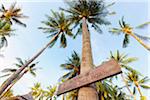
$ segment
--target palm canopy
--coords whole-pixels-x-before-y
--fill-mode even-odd
[[[22,11],[21,8],[16,8],[16,3],[15,3],[11,4],[11,5],[7,10],[3,4],[2,5],[0,9],[0,13],[2,13],[0,17],[0,19],[7,21],[12,24],[13,21],[20,25],[24,26],[25,28],[26,26],[27,25],[23,23],[18,19],[23,18],[27,18],[27,16],[23,15],[24,14],[20,12]]]
[[[119,24],[120,28],[113,28],[109,31],[114,34],[119,35],[122,33],[124,34],[123,47],[127,47],[127,46],[129,43],[129,38],[130,34],[132,37],[134,35],[138,37],[139,39],[147,41],[148,40],[150,40],[150,37],[140,35],[134,32],[134,29],[138,29],[136,28],[140,29],[143,28],[149,24],[150,24],[150,22],[146,22],[143,24],[133,27],[128,24],[124,21],[124,17],[123,16],[121,20],[119,20]]]
[[[12,32],[11,25],[5,21],[0,20],[0,48],[5,47],[9,44],[8,43],[6,38],[8,35],[8,37],[12,35],[11,30]]]
[[[116,100],[126,100],[127,99],[127,95],[122,91],[121,92],[121,88],[120,90],[119,87],[115,85],[115,86],[107,81],[105,80],[104,80],[101,82],[102,81],[96,82],[96,88],[99,94],[99,96],[101,99],[102,100],[111,100],[109,99]]]
[[[126,69],[126,70],[130,71],[135,70],[133,68],[129,66],[129,64],[138,60],[138,58],[134,57],[128,57],[128,55],[124,53],[120,53],[118,50],[114,53],[113,54],[111,50],[110,52],[110,56],[109,59],[113,59],[117,61],[120,65],[121,67]]]
[[[74,50],[71,56],[72,57],[69,57],[67,61],[65,62],[67,63],[61,64],[61,67],[65,70],[70,71],[64,75],[59,79],[63,80],[67,80],[72,78],[80,74],[80,66],[81,62],[80,57]]]
[[[133,83],[134,85],[133,92],[135,95],[136,91],[136,86],[139,90],[139,92],[141,92],[139,88],[142,87],[144,89],[150,89],[150,85],[146,85],[145,83],[149,82],[150,79],[146,76],[147,77],[143,77],[139,76],[139,74],[135,71],[134,70],[132,71],[127,73],[127,77],[128,83]],[[142,97],[142,92],[141,95]]]
[[[24,62],[21,58],[17,58],[15,59],[19,62],[14,64],[16,65],[15,66],[18,68],[6,68],[2,70],[3,73],[7,73],[5,75],[1,76],[0,77],[4,77],[9,76],[16,72],[20,67],[21,69],[21,66],[25,64],[27,61],[25,60]],[[37,62],[35,63],[34,63],[27,67],[27,71],[30,72],[33,76],[37,76],[36,75],[35,71],[38,69],[36,68],[35,67],[38,62]]]
[[[31,88],[32,92],[32,97],[33,95],[34,99],[43,100],[52,100],[53,97],[55,100],[56,97],[55,96],[56,88],[58,87],[54,86],[52,87],[51,85],[47,87],[47,90],[45,90],[41,88],[41,84],[39,83],[38,83],[34,84],[35,85]]]
[[[70,0],[66,1],[66,2],[69,7],[68,9],[59,8],[62,10],[69,13],[70,19],[74,23],[74,28],[78,26],[78,24],[80,28],[78,30],[76,35],[80,33],[81,31],[81,21],[84,16],[87,20],[89,24],[90,23],[92,27],[96,30],[101,33],[102,32],[100,28],[99,29],[99,25],[107,25],[111,23],[107,21],[105,17],[110,14],[107,9],[110,5],[106,6],[105,7],[105,2],[104,4],[103,0],[77,0],[69,1]]]
[[[50,11],[52,12],[52,16],[50,16],[46,15],[47,19],[47,21],[42,21],[42,23],[46,26],[44,27],[39,27],[39,29],[41,29],[45,32],[43,33],[47,33],[49,34],[48,37],[56,37],[54,41],[51,43],[50,47],[52,47],[58,39],[59,35],[60,37],[60,41],[61,47],[65,48],[67,46],[67,42],[66,35],[72,37],[73,35],[71,27],[71,24],[67,17],[68,16],[65,16],[63,12],[59,13],[58,12]]]

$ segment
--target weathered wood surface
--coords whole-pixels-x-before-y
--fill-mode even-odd
[[[82,74],[65,82],[59,85],[58,89],[56,94],[59,95],[70,91],[76,89],[90,84],[104,79],[118,74],[121,73],[121,69],[118,63],[114,60],[109,60],[111,61],[108,61],[99,66],[92,70],[84,74]]]

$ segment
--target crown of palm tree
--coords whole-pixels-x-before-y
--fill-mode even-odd
[[[136,92],[136,87],[139,88],[139,86],[143,88],[144,89],[150,89],[150,85],[146,85],[145,83],[149,82],[150,79],[146,76],[147,77],[141,78],[141,74],[140,76],[136,71],[133,70],[133,71],[127,73],[127,77],[128,83],[133,83],[134,84],[133,91],[134,95]]]
[[[27,62],[26,59],[23,63],[23,60],[20,58],[16,58],[18,62],[19,63],[15,63],[15,66],[17,66],[17,68],[6,68],[2,70],[3,73],[7,73],[4,75],[0,77],[5,77],[10,75],[16,72],[18,68],[19,68]],[[34,76],[36,76],[35,70],[36,72],[37,68],[35,68],[35,67],[38,62],[31,64],[28,68],[27,66],[27,70]]]
[[[5,8],[3,4],[2,5],[0,9],[0,11],[2,14],[0,17],[0,19],[5,19],[3,20],[7,21],[12,24],[12,21],[16,22],[16,23],[21,25],[25,27],[26,27],[26,24],[23,23],[18,19],[23,18],[27,18],[27,16],[24,16],[21,12],[21,8],[16,8],[15,5],[16,7],[16,3],[15,3],[11,4],[11,6],[7,9]]]
[[[56,88],[58,87],[54,86],[53,87],[51,86],[47,87],[47,90],[43,90],[41,87],[41,84],[39,83],[38,83],[34,84],[35,85],[31,88],[32,90],[32,94],[35,99],[42,100],[49,100],[50,98],[50,100],[54,97],[55,99],[54,94],[56,92]]]
[[[31,88],[32,90],[32,94],[34,98],[43,98],[44,94],[43,96],[43,91],[45,91],[41,88],[41,84],[39,83],[38,83],[34,84],[35,85]]]
[[[103,100],[107,99],[106,100],[114,99],[112,100],[126,100],[126,98],[127,98],[125,93],[118,88],[119,87],[115,85],[115,86],[107,81],[105,80],[101,82],[100,81],[96,83],[96,87],[98,92],[101,99]]]
[[[119,24],[120,28],[113,28],[108,32],[114,33],[112,34],[121,35],[119,34],[124,33],[123,47],[127,47],[127,46],[129,43],[129,36],[132,34],[136,35],[136,36],[142,40],[147,40],[145,41],[150,40],[150,37],[140,35],[136,33],[134,33],[133,29],[139,28],[137,29],[139,29],[143,28],[149,24],[150,24],[150,22],[146,22],[143,24],[139,25],[135,27],[132,27],[124,21],[124,17],[123,16],[121,20],[119,20]]]
[[[47,27],[39,27],[40,30],[41,28],[44,32],[45,33],[51,34],[47,36],[49,37],[53,37],[57,35],[56,39],[55,37],[55,40],[51,43],[50,47],[52,47],[58,39],[58,38],[60,35],[60,41],[61,47],[65,48],[67,46],[67,42],[66,35],[72,37],[73,35],[71,27],[71,24],[67,17],[65,16],[63,12],[59,13],[58,12],[50,11],[52,12],[52,16],[50,16],[46,15],[47,19],[47,21],[42,21],[42,23]],[[58,35],[56,34],[60,34]]]
[[[9,44],[8,43],[6,37],[9,36],[7,37],[14,35],[10,32],[14,31],[11,29],[11,25],[8,23],[4,21],[0,20],[0,48],[5,47]]]
[[[105,2],[104,4],[103,0],[74,0],[72,1],[66,1],[66,2],[69,6],[69,8],[67,9],[59,8],[62,10],[69,13],[70,15],[70,19],[74,24],[75,22],[74,28],[78,26],[78,24],[81,28],[81,21],[84,16],[87,20],[95,30],[101,33],[102,32],[100,28],[99,29],[99,25],[107,25],[111,23],[106,20],[106,16],[110,14],[106,8],[110,6],[114,4],[111,4],[107,6],[105,6]],[[81,31],[81,30],[79,27],[76,35],[80,33]]]
[[[134,69],[129,66],[129,64],[138,60],[138,58],[136,57],[128,57],[128,55],[124,53],[121,53],[117,50],[113,55],[112,51],[110,51],[110,58],[108,59],[113,59],[117,61],[120,65],[123,69],[124,68],[129,71],[133,71]]]
[[[69,59],[65,62],[67,63],[61,64],[61,66],[64,70],[68,70],[69,72],[64,75],[59,79],[62,80],[67,80],[72,78],[78,75],[79,75],[80,71],[80,65],[81,63],[79,55],[74,51],[73,52],[70,58],[67,58]]]

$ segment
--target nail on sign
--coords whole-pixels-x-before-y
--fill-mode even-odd
[[[121,69],[119,64],[114,60],[109,60],[111,61],[108,61],[99,66],[84,74],[82,74],[65,82],[59,85],[57,93],[57,95],[59,95],[73,90],[79,88],[90,84],[96,82],[107,78],[118,74],[121,73]]]

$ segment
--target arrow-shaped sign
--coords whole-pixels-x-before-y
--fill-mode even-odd
[[[111,61],[108,61],[97,67],[86,73],[80,75],[65,82],[59,85],[57,92],[57,95],[59,95],[70,91],[76,89],[90,84],[104,79],[118,74],[121,73],[121,69],[118,63],[114,60],[109,60]]]

